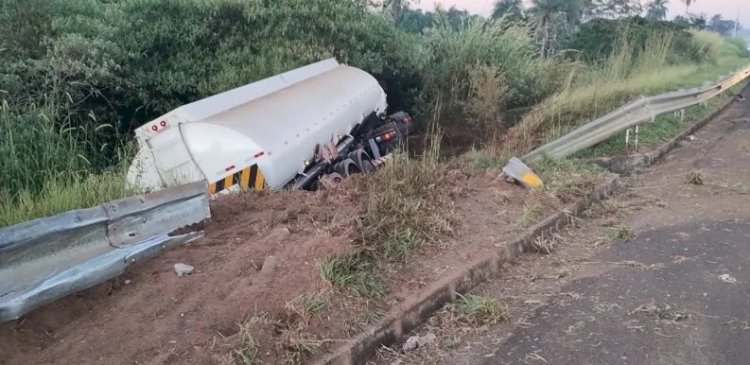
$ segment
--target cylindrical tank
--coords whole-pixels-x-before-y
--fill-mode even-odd
[[[128,177],[130,183],[152,189],[204,179],[210,184],[257,163],[269,188],[281,188],[304,170],[306,161],[313,160],[316,146],[337,142],[373,112],[380,115],[386,111],[386,95],[374,77],[359,69],[338,64],[335,60],[327,60],[186,105],[140,128],[137,133],[141,149]]]

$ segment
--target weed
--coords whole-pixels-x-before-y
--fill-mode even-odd
[[[613,226],[606,229],[606,234],[611,240],[617,239],[623,241],[628,241],[632,239],[633,235],[632,229],[626,224],[622,223]]]
[[[287,363],[296,365],[301,363],[310,356],[317,354],[327,341],[316,340],[308,338],[290,338],[287,342],[284,347],[288,353]]]
[[[248,326],[240,326],[240,344],[239,348],[233,351],[236,362],[245,365],[256,365],[258,362],[257,356],[258,352],[257,346]]]
[[[686,176],[685,181],[687,184],[696,185],[704,185],[704,177],[701,171],[690,171]]]
[[[353,251],[332,257],[324,260],[318,263],[322,278],[328,281],[335,287],[352,291],[355,295],[367,298],[376,297],[385,293],[386,287],[379,276],[375,272],[373,257],[368,253],[359,248]]]
[[[518,224],[522,227],[526,228],[531,226],[539,221],[542,217],[542,206],[536,203],[526,203],[523,208],[523,212],[519,220]]]
[[[547,254],[547,255],[551,254],[555,244],[554,240],[546,238],[542,236],[537,236],[531,244],[532,251],[542,254]]]
[[[451,336],[447,336],[449,337],[446,337],[441,341],[440,346],[441,348],[450,350],[456,347],[458,343],[457,339]]]
[[[294,311],[304,317],[307,317],[318,314],[327,308],[328,302],[323,294],[317,293],[319,294],[305,295],[298,296],[287,305]]]
[[[540,177],[544,182],[544,190],[561,199],[564,201],[570,198],[581,195],[591,190],[601,178],[605,171],[597,165],[572,159],[555,159],[544,156],[531,164],[534,171],[538,173]]]
[[[459,319],[469,324],[481,326],[494,324],[509,318],[505,308],[497,299],[472,294],[460,295],[456,308]]]

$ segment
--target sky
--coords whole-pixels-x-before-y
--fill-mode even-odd
[[[740,21],[746,28],[750,28],[750,0],[694,0],[694,4],[690,8],[690,13],[706,13],[710,17],[717,13],[722,14],[725,19],[736,19],[739,11]],[[445,7],[449,7],[454,5],[458,8],[466,9],[474,13],[478,13],[484,15],[489,15],[495,0],[417,0],[418,6],[424,9],[432,10],[436,4],[440,3]],[[685,4],[680,0],[669,0],[669,19],[685,13]],[[529,0],[524,0],[529,4]]]

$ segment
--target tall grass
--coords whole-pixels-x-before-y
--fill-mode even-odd
[[[91,174],[92,166],[86,158],[86,144],[93,140],[80,130],[75,130],[65,123],[65,116],[61,114],[62,108],[49,96],[42,105],[31,104],[13,107],[4,101],[0,107],[0,188],[0,227],[73,209],[93,206],[105,201],[123,197],[133,192],[125,188],[123,166],[112,167],[100,175]]]
[[[531,105],[541,100],[554,85],[556,78],[550,78],[554,60],[540,58],[532,35],[527,27],[518,24],[476,19],[467,21],[458,28],[452,26],[444,19],[439,19],[437,23],[426,36],[425,42],[432,58],[425,72],[425,89],[428,94],[438,94],[445,95],[445,107],[450,108],[464,105],[470,94],[469,75],[476,66],[490,67],[502,74],[508,87],[505,99],[509,106]]]
[[[0,227],[11,225],[38,218],[53,215],[65,211],[95,206],[104,202],[126,197],[138,193],[125,187],[124,173],[118,171],[80,177],[58,178],[50,177],[39,191],[34,191],[26,189],[13,193],[6,191],[0,192]]]
[[[697,86],[707,80],[713,81],[718,76],[729,71],[733,71],[747,61],[734,57],[721,57],[718,52],[724,44],[722,38],[705,32],[694,32],[695,48],[702,50],[703,64],[697,64],[685,61],[675,64],[669,62],[672,46],[673,34],[669,32],[655,32],[650,34],[644,48],[633,54],[626,36],[618,41],[614,51],[602,64],[581,70],[574,76],[569,86],[542,102],[524,117],[518,125],[512,128],[502,141],[505,153],[520,153],[545,142],[556,138],[575,127],[604,114],[640,96],[655,94],[682,87]]]
[[[690,43],[692,47],[692,53],[695,54],[697,59],[704,62],[716,63],[721,55],[722,49],[725,43],[725,39],[720,35],[716,33],[703,30],[693,30],[695,29],[689,31],[693,36]]]
[[[384,167],[361,182],[366,195],[360,202],[355,234],[356,246],[354,250],[319,262],[321,276],[337,287],[348,290],[361,297],[374,297],[384,293],[386,288],[381,279],[382,273],[376,268],[389,264],[405,263],[415,251],[438,241],[439,235],[452,232],[454,223],[447,188],[450,184],[446,166],[439,158],[439,133],[432,132],[431,143],[425,154],[412,159],[405,154],[396,154]]]
[[[730,37],[725,39],[725,47],[722,48],[723,55],[744,57],[745,58],[750,57],[750,51],[748,48],[748,44],[744,38],[740,37]]]

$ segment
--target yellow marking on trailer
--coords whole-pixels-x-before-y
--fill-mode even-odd
[[[243,191],[245,191],[249,189],[250,172],[250,168],[248,167],[242,170],[241,181],[241,187]]]
[[[255,183],[255,190],[258,191],[262,191],[265,185],[265,181],[264,176],[261,170],[258,169],[257,176]]]
[[[233,180],[234,176],[232,175],[228,175],[224,180],[224,189],[226,189],[234,185]]]

